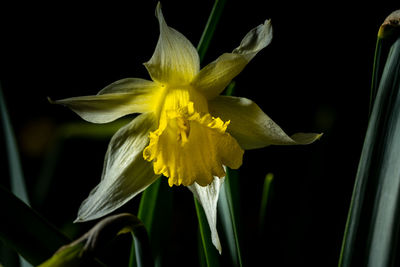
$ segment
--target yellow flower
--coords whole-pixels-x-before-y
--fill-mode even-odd
[[[97,95],[69,98],[54,102],[69,107],[85,120],[95,123],[106,123],[132,113],[143,113],[117,132],[111,140],[106,154],[103,172],[101,181],[82,204],[78,213],[77,221],[84,221],[98,218],[111,212],[118,208],[142,191],[162,175],[168,178],[169,185],[186,185],[199,200],[204,209],[211,228],[214,246],[221,250],[216,229],[216,206],[220,189],[225,175],[225,166],[236,169],[240,167],[244,150],[264,147],[270,145],[308,144],[319,138],[320,134],[296,134],[290,137],[276,124],[250,99],[236,97],[220,96],[221,92],[258,52],[269,44],[272,38],[272,28],[269,20],[250,31],[233,52],[224,54],[200,70],[199,56],[193,45],[180,33],[166,24],[159,3],[156,9],[160,30],[160,36],[153,56],[145,65],[153,81],[135,78],[128,78],[113,83],[102,90]]]

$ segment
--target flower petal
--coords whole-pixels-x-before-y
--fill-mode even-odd
[[[156,10],[156,17],[158,18],[160,30],[160,34],[156,48],[152,58],[144,64],[153,80],[162,83],[166,83],[174,85],[179,85],[191,82],[192,80],[199,71],[199,56],[195,48],[186,37],[174,29],[168,26],[165,21],[162,12],[160,3],[158,3]]]
[[[194,87],[205,95],[209,100],[219,95],[235,76],[239,74],[247,64],[256,54],[270,43],[272,39],[272,27],[269,19],[266,22],[251,30],[242,40],[240,46],[234,49],[232,53],[225,53],[218,58],[213,62],[209,64],[201,70],[192,83],[193,87]]]
[[[219,196],[220,189],[224,181],[224,178],[215,177],[213,181],[210,185],[206,186],[201,186],[196,183],[192,184],[193,185],[188,186],[189,190],[193,193],[197,200],[199,201],[203,208],[209,225],[210,226],[212,242],[219,252],[221,254],[222,249],[219,238],[217,230],[217,204]]]
[[[90,193],[89,197],[81,204],[76,221],[77,222],[85,221],[99,218],[110,213],[120,207],[141,192],[156,180],[160,176],[154,174],[152,164],[143,159],[143,149],[148,145],[148,134],[150,130],[154,129],[155,121],[153,113],[144,113],[136,118],[130,123],[122,128],[115,134],[111,140],[106,154],[105,159],[101,182]]]
[[[219,96],[209,102],[209,108],[212,115],[220,117],[223,120],[230,120],[231,122],[227,130],[238,142],[243,149],[252,149],[264,147],[270,145],[298,145],[309,144],[320,138],[322,134],[310,133],[299,133],[295,134],[290,137],[273,121],[259,108],[257,104],[250,100],[245,98],[223,96]]]
[[[70,108],[85,120],[94,123],[108,123],[125,115],[133,113],[141,113],[154,110],[160,89],[160,88],[156,83],[142,79],[136,78],[128,78],[114,82],[103,89],[96,95],[76,97],[69,98],[55,101],[51,101],[52,103],[64,105]]]

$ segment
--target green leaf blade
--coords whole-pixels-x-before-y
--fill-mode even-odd
[[[162,260],[166,251],[163,245],[166,241],[170,232],[169,229],[171,221],[172,207],[172,193],[164,177],[161,177],[146,189],[143,193],[140,203],[138,214],[138,218],[143,221],[148,233],[152,252],[156,266],[162,266]],[[138,266],[142,266],[141,261],[142,256],[141,253],[142,249],[135,238],[132,246],[130,260],[130,267]]]
[[[237,213],[237,209],[234,208],[238,206],[237,202],[239,194],[239,176],[237,171],[231,170],[227,168],[227,174],[225,178],[225,183],[222,185],[218,202],[218,212],[222,227],[227,243],[227,248],[230,259],[232,266],[243,266],[240,246],[238,230]]]
[[[393,44],[388,56],[374,103],[359,165],[343,241],[342,249],[338,266],[393,266],[392,264],[399,263],[400,259],[396,252],[399,248],[397,238],[400,222],[400,152],[400,37]]]
[[[212,267],[216,267],[220,266],[219,263],[219,256],[217,250],[212,243],[211,237],[211,233],[207,219],[203,209],[200,203],[194,198],[195,206],[198,220],[199,224],[200,239],[201,239],[202,254],[204,257],[207,265],[205,266]]]
[[[60,247],[70,242],[69,239],[14,195],[4,188],[0,186],[0,210],[7,215],[7,220],[0,220],[0,238],[6,243],[12,247],[29,262],[34,265],[38,265],[47,259]]]
[[[30,204],[24,178],[23,171],[19,155],[19,153],[13,129],[8,114],[8,112],[1,85],[0,86],[0,109],[2,120],[3,127],[7,150],[9,167],[11,188],[12,192],[26,204],[30,207]],[[20,257],[20,262],[22,267],[28,267],[32,266],[24,258]]]
[[[8,157],[11,185],[12,192],[25,203],[29,205],[28,195],[25,183],[21,164],[17,144],[15,138],[14,132],[11,124],[6,105],[1,86],[0,84],[0,107],[2,122],[5,138]]]
[[[226,0],[215,0],[215,2],[209,17],[202,35],[198,44],[197,49],[200,58],[200,62],[202,62],[204,58],[212,39],[218,23],[222,14],[224,7],[226,3]]]
[[[272,184],[274,179],[274,175],[272,173],[268,173],[265,178],[264,181],[262,197],[260,208],[259,217],[259,232],[262,233],[264,229],[265,221],[267,210],[268,205],[271,194],[272,188]]]

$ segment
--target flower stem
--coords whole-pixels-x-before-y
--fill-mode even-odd
[[[207,51],[212,38],[214,34],[215,30],[220,18],[226,2],[226,0],[216,0],[213,7],[202,35],[198,44],[197,49],[200,58],[200,62],[202,62]]]

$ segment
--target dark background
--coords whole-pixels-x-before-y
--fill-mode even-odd
[[[338,258],[355,176],[367,125],[372,64],[377,32],[385,17],[397,8],[393,1],[368,1],[361,5],[337,2],[331,3],[322,1],[318,4],[301,1],[295,4],[284,1],[228,1],[203,65],[207,64],[223,53],[232,51],[250,29],[271,18],[275,36],[270,46],[260,52],[236,79],[236,95],[251,98],[289,134],[297,132],[324,132],[322,139],[309,146],[287,147],[271,147],[246,152],[240,174],[240,229],[244,261],[248,266],[260,259],[259,266],[337,266]],[[141,1],[128,4],[110,3],[85,5],[81,3],[65,2],[8,6],[0,8],[0,79],[17,139],[29,192],[34,208],[72,237],[89,227],[90,223],[79,228],[72,225],[79,205],[99,180],[105,151],[109,140],[74,139],[66,141],[58,155],[49,190],[41,197],[40,178],[46,170],[43,166],[53,143],[57,127],[67,122],[80,121],[78,116],[66,108],[48,104],[46,96],[56,99],[74,96],[94,94],[113,81],[128,77],[150,78],[143,65],[153,54],[159,32],[154,12],[157,1]],[[192,197],[187,189],[174,187],[174,220],[170,229],[172,236],[168,243],[170,264],[192,266],[197,260],[196,237],[196,220]],[[168,24],[183,33],[196,47],[214,1],[162,1],[164,15]],[[268,208],[266,229],[263,235],[258,235],[258,215],[264,176],[271,171],[275,176],[272,199]],[[123,209],[135,213],[140,198],[136,198]],[[7,159],[2,145],[2,173],[7,173]],[[128,257],[128,249],[118,252],[119,258]],[[1,183],[7,185],[9,179],[7,175],[1,177]],[[120,244],[130,243],[126,237]]]

